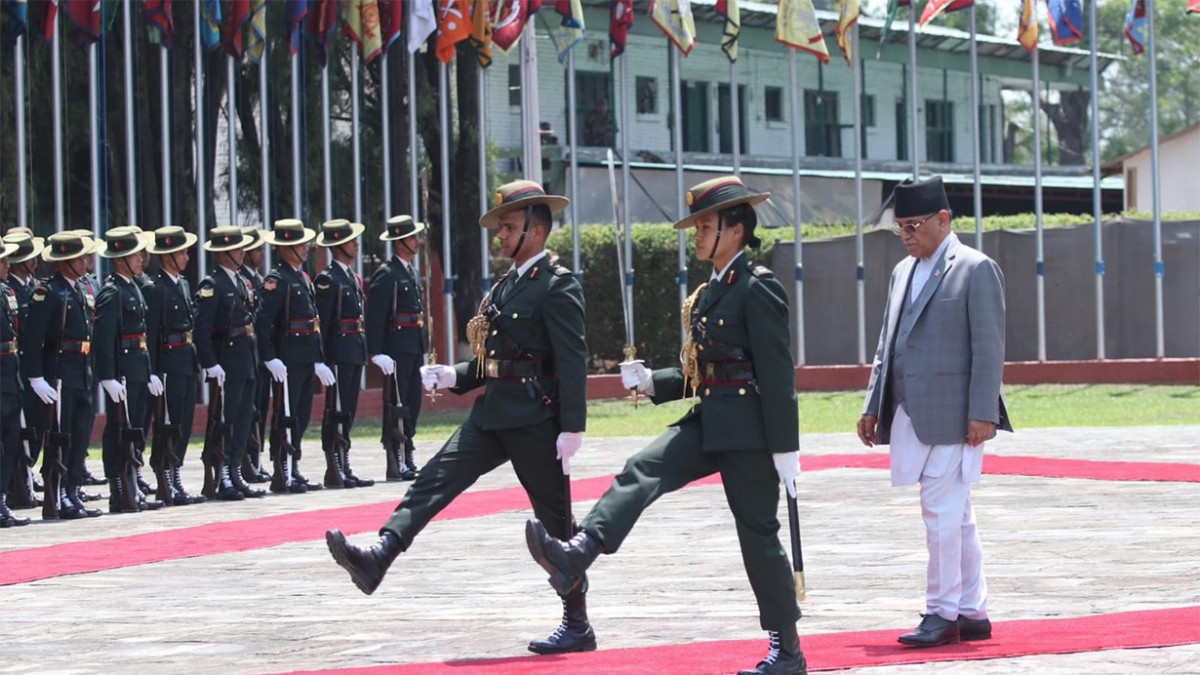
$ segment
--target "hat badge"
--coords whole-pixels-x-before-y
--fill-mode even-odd
[[[694,194],[692,190],[688,190],[685,197],[687,206],[689,207],[693,206],[695,199]]]
[[[499,206],[503,204],[504,200],[504,194],[500,191],[496,191],[494,199],[494,205]]]

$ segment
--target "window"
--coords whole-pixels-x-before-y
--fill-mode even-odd
[[[953,103],[949,101],[927,100],[925,108],[926,112],[926,127],[927,157],[929,161],[938,162],[955,162],[954,135],[954,114]]]
[[[810,156],[841,157],[841,129],[838,120],[838,98],[836,92],[813,90],[806,90],[804,99],[806,154]]]
[[[907,111],[907,101],[902,98],[897,100],[895,105],[896,157],[897,160],[904,160],[908,158],[908,147],[907,138],[908,134]]]
[[[521,83],[520,66],[517,64],[510,64],[508,68],[508,101],[510,106],[515,106],[519,107],[521,104]]]
[[[874,95],[869,95],[863,94],[860,99],[862,122],[864,128],[868,127],[872,128],[876,126],[875,99]]]
[[[656,78],[640,76],[636,78],[636,109],[638,114],[653,114],[658,112],[658,99],[657,80]]]
[[[781,122],[784,120],[783,113],[783,90],[779,87],[773,87],[767,86],[764,91],[765,117],[766,121],[773,122]]]

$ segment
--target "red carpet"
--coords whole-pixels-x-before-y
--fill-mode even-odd
[[[120,537],[40,547],[0,553],[0,586],[62,576],[181,558],[254,550],[294,542],[323,539],[325,529],[336,527],[349,534],[378,530],[394,507],[394,501],[359,506],[301,512]],[[1200,465],[1176,463],[1107,462],[998,456],[985,456],[985,474],[1109,480],[1136,480],[1200,482]],[[479,517],[501,512],[529,508],[528,498],[520,487],[464,493],[435,519],[440,520]],[[811,455],[802,460],[806,471],[846,468],[886,469],[889,461],[885,453]],[[595,500],[611,485],[611,475],[573,481],[572,490],[575,501]],[[719,475],[693,482],[691,486],[718,484]]]
[[[1063,654],[1107,650],[1163,647],[1200,642],[1200,606],[1056,619],[1020,620],[994,623],[993,639],[929,649],[907,648],[896,643],[896,637],[907,629],[804,635],[800,636],[810,672],[890,665],[1006,658],[1042,654]],[[474,675],[509,675],[574,672],[612,674],[658,672],[689,674],[728,673],[751,666],[765,654],[766,638],[756,640],[708,642],[652,647],[605,650],[580,654],[393,665],[304,672],[339,673],[358,675],[468,672]]]

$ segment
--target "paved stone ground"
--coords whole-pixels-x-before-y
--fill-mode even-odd
[[[524,656],[527,640],[549,634],[561,615],[558,602],[524,547],[524,511],[432,524],[399,560],[375,596],[361,596],[319,540],[0,587],[0,673],[258,673],[450,659]],[[1200,488],[1197,483],[1123,482],[988,475],[974,493],[991,589],[993,620],[1051,618],[1200,605]],[[763,637],[737,550],[734,529],[719,486],[687,488],[655,503],[618,554],[601,558],[592,570],[591,616],[603,649]],[[925,552],[916,488],[890,488],[886,470],[837,469],[804,473],[801,500],[808,588],[800,634],[913,627],[923,606]],[[204,505],[70,523],[40,523],[0,532],[1,551],[299,511],[399,500],[403,485],[381,483],[372,488]],[[988,453],[1076,459],[1182,462],[1200,466],[1200,425],[1179,427],[1029,430],[989,443]],[[1200,644],[1177,647],[936,664],[938,673],[1200,673]],[[573,468],[577,478],[610,474],[649,439],[588,438]],[[803,436],[804,454],[868,452],[849,434]],[[382,476],[383,455],[361,438],[354,462],[361,475]],[[505,466],[482,479],[474,489],[517,486],[512,470]],[[929,664],[861,669],[865,673],[924,673]],[[319,476],[317,451],[304,462],[309,476]],[[185,470],[186,484],[199,486],[198,464]],[[428,458],[438,444],[421,443],[417,457]],[[577,516],[591,505],[580,501]]]

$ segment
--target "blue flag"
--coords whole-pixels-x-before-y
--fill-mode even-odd
[[[1082,40],[1083,15],[1080,0],[1049,0],[1048,11],[1051,33],[1054,44],[1063,45]]]

